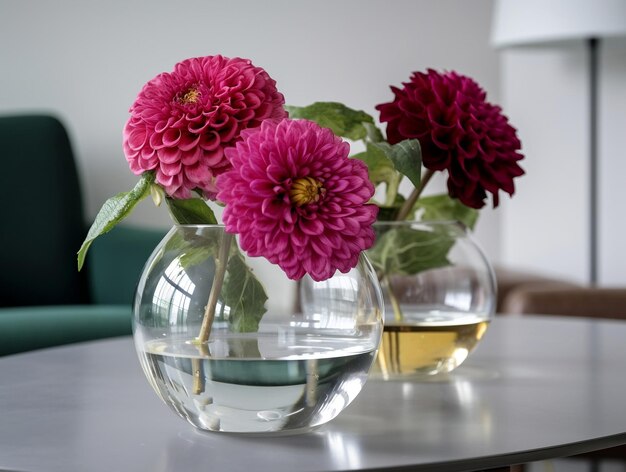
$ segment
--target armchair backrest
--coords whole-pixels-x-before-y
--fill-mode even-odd
[[[166,230],[120,225],[108,233],[98,238],[91,247],[84,270],[89,274],[89,284],[92,303],[102,305],[126,305],[130,307],[133,302],[137,285],[144,265],[152,252],[165,235]]]
[[[0,223],[0,306],[77,304],[89,302],[86,274],[76,271],[76,254],[85,233],[83,217],[83,205],[74,155],[67,132],[62,123],[55,117],[44,115],[0,116],[0,197],[2,212]]]

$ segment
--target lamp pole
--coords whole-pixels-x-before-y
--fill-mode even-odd
[[[589,257],[589,281],[591,285],[596,285],[598,281],[598,168],[598,53],[599,40],[595,36],[587,40],[588,49],[589,71],[589,181],[590,203],[589,214]]]

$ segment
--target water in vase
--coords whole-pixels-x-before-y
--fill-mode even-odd
[[[178,415],[203,430],[249,433],[293,431],[306,431],[335,417],[355,398],[364,384],[375,354],[375,349],[364,350],[362,346],[349,338],[289,333],[289,340],[281,339],[279,334],[248,333],[213,336],[204,352],[189,337],[147,341],[139,351],[143,367],[153,387],[165,402],[173,408]]]
[[[425,317],[423,313],[413,314],[405,312],[405,320],[401,322],[386,321],[382,341],[374,371],[386,378],[411,375],[431,375],[450,372],[461,364],[481,339],[488,328],[489,320],[471,314],[449,313],[442,312]]]

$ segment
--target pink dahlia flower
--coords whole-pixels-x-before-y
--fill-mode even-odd
[[[131,116],[124,129],[123,145],[126,158],[133,173],[139,175],[147,171],[154,171],[157,183],[163,186],[167,194],[176,198],[190,198],[192,190],[198,189],[208,198],[214,198],[217,190],[215,184],[216,176],[230,168],[230,164],[224,153],[224,149],[236,144],[242,130],[257,127],[264,119],[280,119],[286,117],[283,95],[277,91],[275,83],[262,68],[254,66],[249,60],[238,58],[229,59],[218,55],[187,59],[177,64],[173,72],[160,74],[145,85],[130,109]]]
[[[499,202],[498,191],[503,190],[511,196],[514,192],[514,178],[524,174],[518,163],[524,156],[519,152],[521,145],[515,131],[499,108],[486,101],[486,94],[474,80],[454,72],[442,74],[430,69],[426,73],[414,72],[408,83],[403,83],[403,89],[391,87],[395,97],[392,102],[378,105],[381,122],[387,122],[387,140],[393,144],[408,138],[417,138],[421,143],[424,167],[431,170],[448,170],[448,193],[470,207],[480,208],[485,205],[486,192],[491,192],[495,208]]]
[[[368,202],[374,193],[365,164],[358,160],[348,158],[349,145],[330,131],[310,121],[285,119],[279,122],[265,121],[259,128],[244,131],[237,145],[225,151],[234,168],[218,177],[218,199],[227,204],[222,216],[228,232],[240,234],[240,246],[251,256],[263,256],[283,269],[290,278],[299,279],[307,273],[316,281],[324,280],[332,276],[337,269],[345,273],[357,265],[360,252],[370,247],[374,241],[373,225],[379,208]]]

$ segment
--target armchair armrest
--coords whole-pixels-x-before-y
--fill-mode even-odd
[[[73,305],[69,306],[20,307],[0,309],[0,356],[54,346],[90,340],[131,334],[131,310],[129,306],[112,306]]]
[[[547,284],[543,285],[527,285],[518,288],[509,293],[503,303],[503,313],[540,314],[548,314],[568,316],[574,316],[595,317],[617,319],[626,319],[626,288],[592,288],[588,287],[568,288]]]
[[[507,300],[509,295],[524,287],[548,287],[551,289],[557,289],[578,288],[582,287],[581,285],[567,280],[556,278],[542,274],[496,266],[495,271],[497,283],[497,302],[496,313],[510,313],[512,305]],[[514,309],[519,310],[519,308]]]

